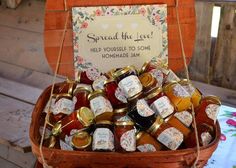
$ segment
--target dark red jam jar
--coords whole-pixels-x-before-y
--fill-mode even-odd
[[[75,106],[74,110],[77,110],[81,108],[82,107],[89,107],[90,101],[89,103],[88,96],[91,92],[89,88],[83,87],[79,87],[75,89],[73,95],[74,95],[73,99],[73,103],[74,101]]]
[[[99,77],[101,76],[101,73],[95,68],[89,68],[85,71],[78,71],[77,74],[77,78],[76,80],[78,83],[91,84]]]

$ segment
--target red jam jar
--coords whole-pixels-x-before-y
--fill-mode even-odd
[[[144,73],[140,75],[139,78],[140,81],[143,87],[143,90],[144,94],[149,92],[154,88],[156,87],[157,83],[156,79],[149,73]]]
[[[200,104],[198,108],[197,107],[195,111],[196,113],[196,122],[199,123],[205,123],[211,126],[214,126],[220,109],[221,103],[218,97],[214,96],[207,96],[202,99]]]
[[[77,110],[81,108],[82,107],[89,107],[89,103],[88,96],[91,92],[89,88],[85,87],[77,87],[74,91],[73,96],[74,94],[73,99],[73,101],[75,105],[74,111],[75,110]]]
[[[124,92],[127,98],[130,98],[138,94],[143,91],[142,90],[143,88],[141,83],[137,75],[137,74],[136,70],[132,67],[128,66],[128,67],[123,68],[115,72],[114,75],[118,83],[119,88],[121,88]]]
[[[150,106],[154,101],[163,96],[164,96],[164,92],[163,94],[162,89],[161,87],[157,87],[155,88],[151,91],[149,92],[145,98],[145,99]]]
[[[117,83],[116,82],[113,78],[106,80],[104,83],[105,90],[104,90],[113,107],[116,108],[125,107],[127,103],[127,98],[125,96],[124,92],[119,88]]]
[[[113,112],[113,108],[110,102],[103,91],[104,90],[97,90],[89,94],[88,98],[90,102],[90,107],[93,112],[95,116],[95,120],[96,122],[102,120],[106,120],[110,121],[112,120]]]
[[[70,135],[71,130],[75,129],[79,130],[83,128],[88,127],[92,124],[93,124],[94,119],[94,115],[92,111],[88,108],[87,107],[83,107],[76,111],[75,111],[69,115],[63,118],[62,120],[55,124],[52,130],[53,135],[57,135],[61,133],[62,132],[66,134],[66,135]]]
[[[95,68],[89,68],[84,71],[78,71],[77,73],[77,77],[76,75],[77,79],[76,80],[78,83],[91,84],[99,77],[101,76],[101,73]]]
[[[134,152],[136,149],[136,143],[135,130],[134,123],[131,121],[118,121],[114,123],[115,125],[114,130],[116,146],[116,151],[123,152]]]

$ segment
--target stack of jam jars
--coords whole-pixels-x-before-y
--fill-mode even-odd
[[[205,146],[212,142],[215,136],[215,125],[221,102],[216,96],[205,96],[189,81],[185,79],[181,79],[171,70],[163,66],[158,66],[151,62],[146,62],[139,71],[135,66],[129,66],[121,68],[113,69],[103,74],[94,68],[90,68],[85,71],[78,72],[76,81],[68,80],[55,88],[54,92],[44,111],[50,114],[47,120],[46,136],[44,136],[44,146],[51,148],[59,148],[63,150],[96,151],[105,151],[132,152],[136,151],[143,152],[154,152],[162,150],[173,150],[196,147],[196,137],[193,125],[193,117],[195,117],[197,123],[198,137],[201,146]],[[43,119],[46,113],[42,113],[40,122],[43,126]]]

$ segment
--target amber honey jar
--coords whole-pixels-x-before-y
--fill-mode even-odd
[[[102,120],[107,120],[111,121],[112,120],[113,112],[113,108],[110,102],[105,95],[106,94],[102,91],[104,90],[97,90],[89,94],[88,98],[90,102],[90,107],[93,112],[95,116],[95,120],[96,122]]]
[[[174,106],[176,111],[181,111],[188,110],[191,106],[191,97],[189,93],[178,83],[177,82],[173,82],[164,86],[163,91],[164,89],[164,92],[168,97]]]
[[[115,72],[114,75],[118,83],[119,88],[121,88],[124,92],[127,98],[130,98],[140,93],[140,91],[141,93],[143,88],[141,83],[137,75],[137,73],[135,69],[131,66],[127,66],[127,67],[121,69]]]
[[[190,95],[191,97],[191,101],[194,107],[195,108],[199,106],[202,96],[202,95],[199,90],[192,85],[192,83],[187,81],[187,79],[183,79],[185,80],[182,80],[179,82]]]
[[[129,109],[127,108],[129,107],[123,107],[125,108],[114,109],[113,120],[114,122],[119,121],[131,121],[131,120],[128,116],[127,114]]]
[[[193,120],[192,114],[188,111],[182,111],[180,112],[176,112],[174,115],[175,117],[187,127],[191,127]]]
[[[55,124],[52,130],[52,134],[54,135],[58,135],[62,132],[67,135],[70,135],[71,131],[71,130],[75,129],[79,130],[83,128],[88,127],[92,124],[93,124],[94,119],[94,115],[92,111],[89,108],[85,107],[81,107],[79,110],[75,111],[69,115],[65,117],[60,121]]]
[[[139,99],[134,107],[130,107],[130,111],[128,112],[128,116],[140,126],[144,129],[146,129],[150,127],[155,120],[155,113],[149,106],[145,100],[146,99]]]
[[[117,83],[116,82],[113,78],[111,78],[107,80],[104,83],[104,89],[108,99],[109,99],[111,103],[114,108],[118,108],[125,107],[127,103],[127,98],[125,96],[124,92],[119,88]]]
[[[144,73],[140,75],[139,78],[140,81],[143,87],[143,90],[144,94],[149,92],[155,87],[156,87],[157,82],[155,78],[149,73]]]
[[[95,81],[94,79],[92,86],[94,90],[99,90],[99,89],[103,90],[104,88],[104,83],[107,79],[108,78],[104,75],[101,76],[99,76]]]
[[[93,134],[92,150],[95,151],[114,151],[115,148],[114,143],[114,136],[113,132],[114,130],[113,123],[109,121],[104,120],[102,121],[98,121],[95,126],[95,130]]]
[[[75,105],[74,111],[75,110],[77,110],[81,108],[82,107],[89,107],[90,103],[88,99],[88,96],[90,93],[91,92],[89,88],[85,87],[78,87],[74,90],[73,95],[74,95],[73,97],[73,101]]]
[[[85,131],[80,131],[76,133],[72,136],[71,140],[71,144],[75,151],[76,150],[80,150],[78,151],[84,150],[82,151],[87,151],[91,149],[92,139],[91,135],[90,135]]]
[[[114,128],[115,140],[116,147],[116,151],[123,152],[132,152],[136,150],[136,143],[135,130],[134,123],[131,121],[118,121],[113,124],[115,124]]]
[[[171,150],[175,150],[178,149],[183,142],[184,141],[184,137],[183,133],[174,127],[170,125],[167,123],[165,123],[163,119],[159,116],[157,116],[156,120],[147,131],[148,132],[167,148]]]
[[[80,83],[88,84],[92,84],[93,82],[94,81],[101,76],[101,73],[95,68],[88,68],[87,70],[83,71],[78,71],[77,74],[77,82]]]
[[[196,122],[199,123],[205,123],[212,126],[215,125],[216,120],[220,109],[221,103],[218,97],[214,96],[207,96],[202,99],[200,104],[198,108],[197,107],[195,111],[196,113]]]

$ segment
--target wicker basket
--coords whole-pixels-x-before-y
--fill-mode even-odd
[[[196,157],[196,148],[192,148],[188,149],[172,151],[162,151],[151,153],[143,153],[139,152],[129,153],[107,152],[90,152],[68,151],[63,151],[63,150],[44,148],[43,146],[43,152],[45,159],[50,166],[66,168],[67,167],[107,167],[145,167],[176,168],[183,168],[190,167]],[[32,121],[30,127],[30,139],[33,153],[35,154],[39,162],[43,163],[42,162],[39,150],[39,141],[40,137],[39,132],[39,119],[42,112],[49,98],[50,94],[51,87],[48,87],[41,95],[38,100],[34,109],[32,116]],[[220,128],[218,122],[217,122],[215,130],[216,130],[216,135],[214,141],[206,147],[201,147],[199,161],[197,166],[202,167],[207,163],[207,161],[210,157],[217,147],[220,137]],[[56,84],[56,89],[60,85]]]

